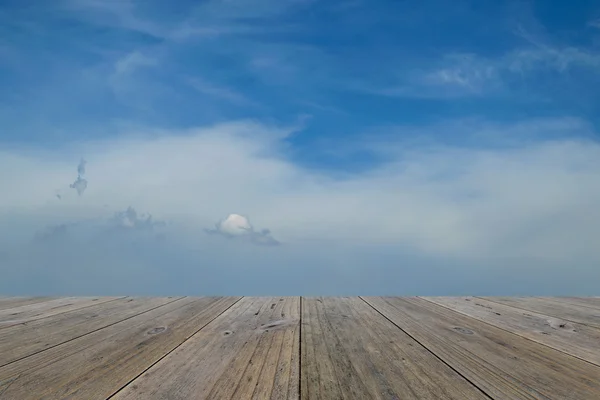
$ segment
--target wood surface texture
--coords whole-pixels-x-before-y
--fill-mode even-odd
[[[197,297],[122,297],[0,297],[0,399],[122,399],[292,399],[296,400],[371,399],[541,399],[600,399],[600,297]]]

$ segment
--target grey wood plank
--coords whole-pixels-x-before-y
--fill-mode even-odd
[[[4,329],[8,327],[70,311],[101,303],[117,299],[120,297],[65,297],[43,302],[31,304],[0,310],[0,329]]]
[[[45,318],[19,324],[0,330],[0,366],[2,366],[76,338],[163,305],[181,298],[157,297],[155,298],[125,298],[93,305],[88,307],[74,310]]]
[[[570,303],[590,308],[596,309],[600,309],[600,298],[596,297],[539,297],[537,298],[547,299],[553,301]]]
[[[526,338],[572,355],[600,366],[600,329],[537,313],[530,311],[526,311],[509,306],[492,302],[487,300],[470,297],[426,297],[425,299],[440,305]]]
[[[600,310],[575,304],[557,301],[546,298],[520,297],[480,297],[480,298],[515,307],[530,311],[552,316],[570,321],[600,328]]]
[[[110,396],[182,343],[234,303],[239,298],[210,298],[186,298],[178,300],[90,334],[0,368],[0,380],[17,378],[3,394],[10,399],[105,399]]]
[[[0,310],[4,310],[4,309],[17,307],[25,305],[43,302],[51,300],[56,299],[56,297],[2,297],[0,300]]]
[[[251,298],[246,297],[191,338],[116,395],[113,399],[208,399],[212,400],[233,399],[294,399],[298,398],[299,344],[299,309],[300,301],[299,297]]]
[[[460,373],[494,399],[557,399],[586,400],[600,398],[600,367],[469,317],[419,298],[391,298],[369,297],[366,300],[403,330]]]
[[[357,298],[303,298],[302,311],[302,348],[301,371],[302,399],[472,399],[488,399],[483,393],[382,316],[365,302]]]

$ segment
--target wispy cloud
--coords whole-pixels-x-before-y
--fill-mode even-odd
[[[572,47],[567,47],[563,48],[542,48],[517,51],[508,55],[501,65],[512,72],[533,72],[546,69],[552,69],[560,72],[564,72],[574,68],[587,68],[591,70],[600,73],[597,69],[600,67],[600,53],[596,53]]]
[[[64,3],[64,8],[69,11],[78,13],[89,22],[103,26],[120,28],[148,35],[159,38],[164,38],[167,34],[166,28],[152,21],[145,19],[139,18],[136,13],[136,2],[132,0],[66,0]]]
[[[152,18],[141,16],[139,2],[132,0],[115,1],[111,0],[68,0],[65,4],[66,10],[77,13],[88,22],[103,26],[118,28],[140,33],[163,40],[176,42],[192,38],[212,38],[228,35],[236,35],[257,32],[264,32],[266,28],[257,26],[256,22],[275,21],[275,18],[293,10],[308,6],[313,1],[297,1],[253,0],[244,2],[232,1],[211,0],[198,3],[181,4],[187,9],[186,16],[175,20],[165,20],[159,16]]]
[[[446,98],[483,95],[493,89],[497,89],[499,84],[498,70],[500,66],[489,60],[482,59],[474,54],[451,54],[444,57],[437,68],[408,72],[406,82],[400,85],[374,90],[374,93],[390,96],[422,97],[424,98],[433,97]]]
[[[584,48],[571,45],[557,45],[552,43],[550,39],[542,37],[531,32],[520,24],[517,29],[514,31],[515,35],[524,40],[529,46],[524,48],[518,48],[509,52],[498,62],[500,66],[514,72],[534,72],[547,69],[563,72],[576,68],[590,68],[598,72],[598,66],[600,66],[600,52],[590,48]]]
[[[153,66],[157,65],[158,61],[157,59],[147,56],[143,54],[138,51],[134,51],[117,60],[115,64],[115,74],[120,75],[125,74],[129,74],[135,72],[138,68],[142,67],[146,67]]]
[[[505,93],[509,90],[513,80],[518,76],[528,75],[535,77],[536,73],[547,71],[562,73],[577,69],[586,69],[590,72],[600,74],[600,53],[569,47],[560,48],[554,47],[535,47],[512,51],[499,58],[486,58],[471,54],[453,54],[445,56],[436,68],[413,71],[406,73],[407,78],[399,85],[385,88],[369,89],[374,93],[390,96],[411,97],[437,97],[441,98],[456,97],[490,95]]]
[[[189,81],[190,85],[197,91],[203,94],[229,102],[240,105],[256,105],[239,92],[231,88],[213,84],[196,77],[197,78],[190,78]]]

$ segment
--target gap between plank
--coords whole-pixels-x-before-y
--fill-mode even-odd
[[[422,297],[417,297],[434,305],[448,310],[458,314],[485,324],[494,328],[499,329],[508,333],[527,340],[532,342],[562,353],[568,356],[572,357],[590,364],[596,367],[600,367],[600,365],[585,359],[579,357],[579,356],[571,354],[565,351],[527,337],[515,332],[510,331],[506,329],[475,317],[464,313],[458,310],[453,309],[448,306],[439,304],[427,299]],[[546,315],[541,313],[534,312],[538,314],[547,316],[551,318],[559,318]]]
[[[63,342],[56,344],[44,349],[40,350],[28,355],[14,360],[0,366],[1,368],[24,359],[35,355],[72,341],[96,332],[122,322],[154,310],[185,298],[185,297],[178,298],[167,303],[165,303],[147,310],[123,319],[91,331]],[[114,300],[119,300],[118,298]]]
[[[489,399],[494,400],[494,398],[473,382],[458,371],[451,365],[445,361],[436,354],[426,346],[395,323],[384,314],[371,304],[365,299],[361,296],[359,296],[359,300],[360,299],[391,323],[430,353],[437,359],[449,368],[482,393],[485,397]]]
[[[299,311],[300,315],[299,322],[299,335],[298,350],[299,354],[298,361],[298,399],[301,400],[302,398],[302,326],[303,306],[302,308],[303,300],[303,296],[300,296],[299,306],[300,310]]]
[[[228,307],[206,323],[194,332],[186,339],[165,354],[141,372],[126,383],[120,388],[115,391],[114,393],[107,397],[107,400],[110,400],[125,388],[132,383],[138,378],[149,370],[170,354],[176,350],[204,328],[209,324],[222,315],[245,297],[242,296]]]

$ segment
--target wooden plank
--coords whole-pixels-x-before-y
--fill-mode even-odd
[[[419,298],[370,298],[364,298],[398,326],[493,398],[498,399],[557,399],[586,400],[600,398],[600,368],[589,363],[482,322]]]
[[[0,368],[0,381],[18,377],[3,394],[10,399],[105,399],[115,392],[178,346],[234,303],[238,298],[184,298],[50,349],[15,362]]]
[[[427,297],[425,299],[440,305],[526,338],[572,355],[600,366],[600,329],[537,313],[523,310],[482,299],[471,297]]]
[[[30,304],[38,303],[56,299],[55,297],[4,297],[0,299],[0,310],[22,306]]]
[[[129,385],[116,395],[113,399],[209,399],[213,400],[230,399],[298,399],[300,298],[296,297],[248,298],[243,299]]]
[[[600,328],[600,310],[597,310],[579,305],[553,300],[546,298],[520,297],[479,297],[481,298],[522,309],[560,318],[570,321]]]
[[[559,302],[563,302],[570,303],[590,308],[596,309],[600,309],[600,298],[596,297],[537,297],[540,298],[547,299]]]
[[[9,363],[47,349],[105,327],[150,310],[181,298],[159,297],[155,298],[125,298],[103,303],[24,323],[0,330],[0,367]]]
[[[38,303],[31,304],[0,310],[0,329],[4,329],[8,327],[39,319],[46,318],[51,316],[105,302],[114,300],[121,297],[66,297]]]
[[[415,341],[387,320],[365,302],[357,298],[329,298],[303,299],[302,310],[302,340],[301,371],[302,399],[483,399],[488,399],[484,394]]]

